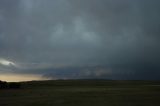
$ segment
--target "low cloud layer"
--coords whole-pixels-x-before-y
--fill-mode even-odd
[[[74,78],[92,78],[115,79],[160,79],[160,29],[160,16],[159,9],[160,1],[158,0],[109,0],[13,0],[15,1],[7,0],[0,0],[0,58],[13,62],[16,66],[12,65],[6,66],[0,63],[0,73],[17,73],[36,74],[48,77],[67,79]]]

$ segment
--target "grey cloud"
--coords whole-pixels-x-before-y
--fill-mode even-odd
[[[0,58],[10,59],[21,66],[16,69],[16,72],[27,73],[35,73],[47,75],[51,73],[57,77],[84,78],[94,77],[120,79],[124,78],[129,79],[129,78],[136,79],[147,79],[158,78],[160,75],[159,71],[160,57],[159,29],[160,25],[159,0],[121,0],[44,0],[13,0],[15,1],[7,0],[0,0]],[[108,69],[111,69],[112,74],[106,74]],[[83,70],[92,70],[86,72]],[[96,71],[102,69],[104,71]],[[71,73],[75,73],[72,77]]]

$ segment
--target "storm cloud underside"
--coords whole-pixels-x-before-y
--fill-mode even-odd
[[[0,0],[0,58],[13,62],[16,66],[11,65],[7,66],[0,64],[0,73],[29,74],[39,74],[45,77],[65,79],[86,78],[120,79],[160,79],[160,29],[160,15],[159,10],[160,0],[12,0]]]

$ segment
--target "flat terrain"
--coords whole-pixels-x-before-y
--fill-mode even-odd
[[[22,82],[22,88],[20,89],[0,89],[0,106],[160,106],[160,81],[118,81],[96,80],[63,80],[59,80],[57,81],[38,81],[26,82]]]

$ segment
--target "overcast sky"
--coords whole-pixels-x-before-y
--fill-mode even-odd
[[[43,77],[47,77],[55,79],[91,78],[120,79],[160,79],[160,0],[0,0],[0,74],[10,73],[11,74],[25,74],[42,75]]]

